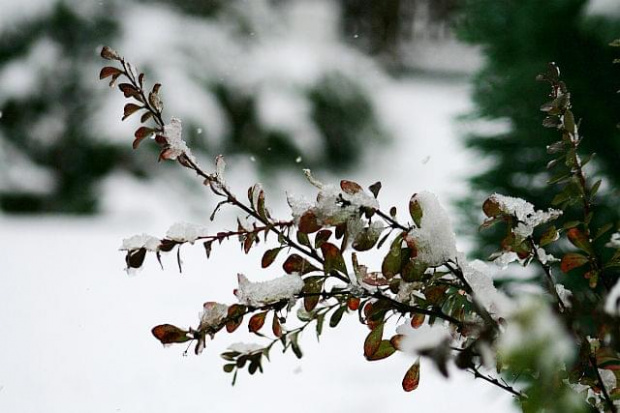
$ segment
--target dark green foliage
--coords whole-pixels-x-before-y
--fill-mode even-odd
[[[97,205],[93,185],[119,162],[119,153],[114,146],[95,140],[88,115],[92,112],[90,95],[91,87],[83,82],[84,63],[96,57],[96,48],[102,40],[115,32],[115,25],[107,10],[102,8],[101,13],[92,19],[84,19],[63,3],[59,3],[49,14],[43,18],[27,22],[16,30],[5,32],[0,37],[0,68],[13,61],[24,57],[36,42],[44,40],[49,41],[59,49],[59,60],[52,65],[44,67],[37,75],[35,92],[24,96],[11,97],[3,102],[0,135],[37,164],[53,171],[56,186],[48,194],[0,193],[0,207],[8,211],[19,212],[51,211],[81,213],[92,213]],[[38,134],[34,132],[35,125],[51,120],[63,123],[61,129],[56,132],[45,129]]]
[[[545,183],[556,171],[540,174],[552,158],[543,148],[557,140],[557,130],[541,128],[540,102],[545,102],[548,89],[536,82],[528,82],[523,79],[532,79],[545,68],[548,61],[555,61],[562,69],[562,78],[570,85],[573,107],[577,120],[584,118],[580,131],[585,138],[581,147],[581,154],[596,152],[596,159],[585,171],[592,171],[592,164],[611,186],[617,188],[620,183],[620,170],[617,165],[620,148],[620,132],[615,128],[620,118],[620,97],[615,93],[620,83],[620,66],[611,64],[618,52],[607,45],[620,34],[620,22],[585,15],[586,0],[558,0],[541,2],[536,0],[470,0],[465,3],[463,21],[460,30],[463,40],[480,45],[486,58],[485,65],[475,78],[474,95],[476,110],[473,116],[485,119],[509,121],[509,131],[487,135],[472,135],[467,138],[467,145],[494,161],[492,167],[472,178],[473,195],[462,203],[473,218],[473,209],[488,194],[495,192],[523,198],[541,208],[550,206],[554,195]],[[599,195],[597,213],[593,227],[618,220],[618,206]],[[496,246],[499,232],[485,231],[479,235],[479,256],[487,256]],[[566,221],[578,218],[569,214],[565,217]]]

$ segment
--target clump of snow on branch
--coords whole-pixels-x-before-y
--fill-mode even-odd
[[[509,313],[512,308],[512,304],[509,298],[505,295],[497,290],[493,283],[491,271],[487,264],[479,260],[475,260],[470,263],[464,263],[460,262],[463,270],[463,276],[472,289],[474,299],[481,305],[495,318],[504,317]]]
[[[543,248],[539,247],[536,250],[537,257],[539,261],[543,264],[546,264],[555,262],[559,262],[560,260],[552,255],[553,254],[547,254],[547,253]]]
[[[165,159],[170,159],[175,160],[180,156],[184,154],[193,162],[196,163],[196,159],[189,148],[186,143],[182,138],[182,124],[180,119],[172,117],[170,124],[164,125],[164,136],[168,145],[168,146],[165,150]]]
[[[253,307],[259,307],[276,303],[283,300],[288,300],[292,298],[302,290],[304,283],[301,277],[294,273],[289,275],[285,275],[271,280],[259,282],[251,282],[242,274],[238,274],[238,289],[235,290],[235,294],[241,304]]]
[[[520,198],[506,196],[495,193],[489,199],[496,202],[503,213],[511,215],[517,218],[518,224],[514,230],[514,234],[524,239],[532,235],[535,227],[553,220],[562,215],[562,211],[553,209],[547,211],[535,210],[532,204]]]
[[[531,296],[521,298],[515,307],[517,309],[510,314],[506,327],[498,341],[498,352],[507,363],[512,359],[527,359],[541,368],[542,371],[550,372],[567,362],[574,356],[575,345],[574,341],[568,334],[557,317],[545,303],[544,300]]]
[[[229,346],[228,350],[236,352],[243,354],[248,354],[262,350],[265,347],[261,345],[256,343],[249,343],[237,342],[239,343],[234,343]]]
[[[555,288],[558,295],[558,296],[562,302],[562,303],[565,307],[569,308],[572,306],[571,301],[573,294],[573,293],[562,284],[557,283],[559,284],[555,284]]]
[[[611,290],[608,295],[605,302],[605,311],[609,314],[613,316],[620,316],[620,281],[618,281]]]
[[[606,245],[607,247],[612,248],[620,249],[620,232],[617,232],[613,234],[612,235],[609,242]]]
[[[291,208],[294,219],[298,222],[302,215],[311,210],[316,215],[318,223],[326,225],[337,225],[345,222],[352,217],[359,217],[361,208],[375,209],[379,209],[379,203],[372,195],[362,191],[351,194],[344,191],[336,185],[321,183],[313,177],[309,170],[304,170],[306,175],[311,184],[312,184],[320,190],[314,203],[303,197],[297,197],[293,195],[289,195],[288,202]]]
[[[172,225],[168,230],[166,234],[167,239],[179,242],[188,242],[193,244],[198,238],[207,234],[207,229],[203,226],[184,222],[180,222]]]
[[[122,246],[118,249],[121,251],[132,251],[144,248],[148,251],[156,252],[158,249],[161,241],[157,238],[146,234],[141,234],[139,235],[135,235],[129,238],[122,239]]]
[[[400,336],[397,342],[397,347],[400,351],[411,354],[416,355],[421,352],[431,350],[449,343],[452,338],[449,330],[442,323],[437,323],[432,326],[425,324],[416,329],[411,326],[411,319],[407,318],[403,324],[397,327],[396,331]]]
[[[215,302],[208,302],[204,304],[202,313],[199,315],[200,319],[200,324],[198,329],[201,330],[220,324],[227,316],[228,312],[228,307],[227,305]]]
[[[439,202],[436,196],[430,192],[425,191],[416,195],[415,198],[421,206],[423,213],[420,224],[420,228],[414,228],[408,233],[408,237],[414,238],[417,251],[417,258],[430,266],[439,266],[451,260],[455,260],[457,255],[456,246],[456,239],[448,214]]]
[[[504,269],[511,263],[515,261],[520,261],[519,257],[518,256],[515,252],[511,251],[503,251],[498,257],[493,260],[494,264],[495,264],[501,268]]]

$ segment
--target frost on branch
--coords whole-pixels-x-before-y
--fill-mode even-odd
[[[205,226],[199,225],[184,222],[180,222],[172,225],[168,230],[166,234],[166,239],[182,243],[187,242],[193,244],[196,240],[202,236],[207,234],[207,230]]]
[[[141,234],[139,235],[135,235],[128,238],[122,240],[122,246],[118,249],[121,251],[132,251],[137,250],[144,249],[148,251],[155,252],[158,250],[161,241],[157,238],[146,234]]]
[[[182,127],[181,120],[173,117],[170,123],[165,125],[162,137],[166,143],[160,155],[160,159],[177,160],[178,157],[184,155],[194,163],[196,163],[196,159],[182,137]]]
[[[234,292],[240,303],[252,307],[260,307],[285,300],[289,300],[299,293],[303,287],[304,283],[299,274],[294,273],[289,275],[285,275],[271,280],[259,282],[251,282],[242,274],[238,274],[238,287]]]

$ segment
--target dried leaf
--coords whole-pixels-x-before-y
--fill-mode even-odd
[[[320,270],[308,261],[302,257],[297,254],[291,254],[286,260],[283,265],[284,270],[287,274],[296,273],[303,275],[315,271]]]
[[[188,336],[188,331],[183,330],[173,325],[167,324],[155,326],[151,331],[152,333],[163,345],[174,343],[181,343],[186,342],[192,339],[192,338]]]
[[[355,182],[346,180],[341,180],[340,184],[341,190],[347,194],[352,195],[356,194],[363,191],[363,189],[360,185]]]
[[[100,56],[105,59],[110,60],[121,60],[121,58],[119,54],[113,49],[107,46],[104,46],[101,51]]]
[[[133,148],[137,150],[137,148],[141,142],[141,141],[150,136],[154,133],[154,129],[142,126],[137,130],[136,131],[134,135],[135,139],[133,143]]]
[[[115,67],[108,66],[101,69],[99,77],[100,79],[104,79],[110,76],[114,76],[118,77],[122,74],[121,70]]]

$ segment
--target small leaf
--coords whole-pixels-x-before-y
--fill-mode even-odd
[[[282,335],[282,328],[280,323],[279,318],[275,312],[274,312],[273,316],[272,325],[272,332],[274,336],[280,338]]]
[[[347,194],[352,195],[356,194],[363,191],[363,189],[360,185],[355,182],[346,180],[341,180],[340,184],[341,190]]]
[[[343,316],[343,315],[347,309],[347,306],[341,306],[334,312],[330,318],[330,319],[329,323],[330,327],[335,328],[340,322]]]
[[[421,220],[423,216],[423,212],[420,203],[417,201],[416,196],[418,194],[414,194],[410,199],[409,204],[409,211],[412,218],[414,222],[417,227],[421,227]]]
[[[370,192],[374,195],[375,198],[378,198],[378,195],[382,187],[382,186],[381,182],[378,181],[369,187]]]
[[[163,345],[174,343],[182,343],[188,341],[192,339],[188,336],[188,332],[177,327],[173,325],[167,324],[155,326],[151,331],[152,333]]]
[[[423,325],[425,319],[425,315],[423,314],[417,313],[413,315],[411,319],[410,324],[414,329],[416,329]]]
[[[142,96],[141,98],[140,92],[136,87],[129,83],[122,83],[118,85],[119,88],[123,93],[126,98],[131,97],[133,97],[139,100],[142,100]]]
[[[392,355],[397,349],[391,344],[390,340],[382,340],[379,345],[378,349],[369,357],[366,359],[370,361],[375,361],[384,359]]]
[[[148,111],[145,111],[141,117],[140,122],[143,123],[144,123],[149,120],[152,116],[153,115],[152,112]]]
[[[598,180],[593,184],[591,189],[590,192],[590,199],[592,200],[598,191],[601,185],[602,181],[603,180]]]
[[[99,79],[104,79],[110,76],[114,76],[118,77],[122,74],[121,70],[117,68],[109,66],[108,66],[101,69]]]
[[[154,133],[154,129],[142,126],[137,130],[136,131],[134,135],[135,139],[133,143],[133,148],[137,150],[137,148],[141,142],[141,141],[150,136]]]
[[[122,120],[126,119],[134,113],[142,108],[141,106],[131,103],[129,103],[124,106],[124,117],[123,115]]]
[[[332,271],[337,271],[343,274],[348,274],[347,269],[340,249],[331,243],[326,242],[321,245],[321,249],[323,256],[325,260],[324,265],[324,270],[327,275]]]
[[[588,263],[588,258],[582,254],[576,253],[568,253],[563,256],[560,266],[563,273],[567,273],[573,269],[580,267]]]
[[[594,255],[594,251],[588,238],[582,231],[577,228],[572,228],[567,231],[567,236],[569,240],[573,245],[582,250],[586,252],[590,255]]]
[[[270,266],[274,261],[276,258],[278,254],[282,249],[283,248],[275,248],[273,249],[267,250],[264,254],[261,261],[261,266],[262,268],[266,268]]]
[[[358,251],[366,251],[372,249],[376,244],[382,232],[368,227],[365,227],[357,234],[352,244],[353,248]]]
[[[320,270],[302,257],[297,254],[291,254],[286,260],[283,265],[283,269],[287,274],[296,273],[303,275],[315,271]]]
[[[268,312],[264,312],[253,315],[250,319],[248,327],[250,332],[256,333],[263,327],[267,313]]]
[[[232,364],[225,364],[223,367],[224,372],[229,373],[230,373],[236,368],[236,364],[234,363],[230,363]]]
[[[418,388],[420,377],[420,369],[419,358],[409,369],[405,375],[402,382],[403,391],[410,392]]]
[[[126,263],[128,268],[140,268],[142,265],[146,256],[146,248],[140,248],[140,249],[128,251],[125,258]]]
[[[559,238],[559,234],[555,226],[551,226],[541,235],[540,242],[540,246],[543,247],[555,241]]]
[[[304,280],[304,286],[301,291],[306,294],[311,294],[304,297],[304,308],[308,313],[314,310],[318,304],[321,298],[319,294],[322,290],[324,282],[324,277],[320,276],[316,276],[312,277],[306,277]]]
[[[315,237],[315,248],[320,248],[320,247],[323,243],[328,241],[332,234],[332,231],[327,229],[323,229],[323,230],[318,231]]]
[[[211,254],[213,241],[211,240],[203,243],[203,247],[204,246],[207,258],[211,258],[210,257]]]
[[[482,207],[483,211],[487,217],[492,218],[498,217],[499,216],[503,214],[503,212],[499,204],[496,199],[491,197],[491,198],[486,199]]]
[[[322,227],[318,222],[315,212],[312,210],[308,210],[301,216],[299,221],[298,230],[304,233],[309,234],[319,231]]]
[[[233,304],[228,308],[226,328],[227,332],[231,333],[235,331],[241,324],[243,320],[244,315],[247,309],[245,306],[238,304]]]
[[[101,51],[100,56],[105,59],[108,60],[119,60],[121,59],[119,54],[113,49],[107,46],[104,46]]]
[[[379,347],[383,337],[384,323],[381,323],[376,326],[368,335],[365,340],[364,345],[364,355],[367,359],[373,355],[377,351]]]

